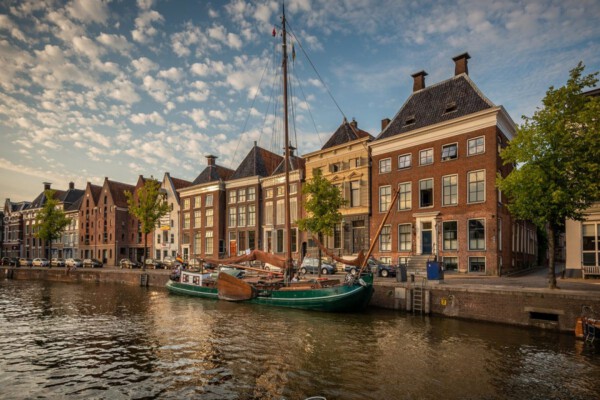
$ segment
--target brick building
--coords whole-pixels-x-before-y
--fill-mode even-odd
[[[127,258],[138,261],[141,256],[139,243],[143,243],[138,225],[134,219],[130,218],[125,191],[134,192],[135,186],[110,180],[106,177],[101,187],[87,183],[79,212],[79,226],[80,258],[95,258],[108,265],[116,265],[121,258]]]
[[[359,129],[356,121],[349,122],[345,119],[321,149],[304,155],[306,162],[306,168],[307,180],[312,179],[315,170],[320,169],[324,177],[339,188],[347,203],[340,210],[343,217],[342,222],[335,228],[332,236],[324,239],[326,246],[334,251],[340,256],[355,255],[361,250],[367,250],[369,246],[370,182],[370,170],[369,155],[367,143],[374,139],[368,132]],[[317,248],[309,241],[308,251],[315,256]]]
[[[12,202],[7,198],[4,204],[4,240],[2,244],[3,250],[3,256],[10,257],[22,257],[25,255],[23,241],[24,236],[23,219],[25,211],[29,206],[31,202]]]
[[[381,232],[375,254],[384,261],[393,263],[414,260],[424,267],[426,260],[436,258],[443,261],[447,268],[465,272],[478,272],[494,275],[536,262],[537,240],[534,226],[514,221],[503,203],[504,199],[495,186],[496,174],[506,176],[510,171],[510,166],[503,166],[499,152],[515,134],[515,124],[503,107],[494,105],[477,87],[469,77],[467,65],[469,54],[465,53],[454,58],[455,76],[426,88],[424,71],[414,74],[413,92],[392,120],[382,120],[382,132],[369,145],[372,157],[372,207],[371,232],[377,231],[397,190],[399,195]]]
[[[178,190],[180,200],[181,252],[183,259],[216,258],[225,253],[226,205],[225,181],[229,179],[234,171],[216,164],[216,156],[207,155],[207,167],[196,177],[191,186]]]

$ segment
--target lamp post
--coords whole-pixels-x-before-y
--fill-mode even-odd
[[[439,252],[441,240],[441,230],[442,232],[440,225],[442,220],[441,215],[438,214],[435,218],[436,241],[435,245],[436,261],[440,262],[439,261]]]

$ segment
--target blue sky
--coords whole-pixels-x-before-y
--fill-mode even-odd
[[[219,164],[235,169],[256,140],[262,147],[281,153],[283,145],[272,109],[281,114],[272,72],[281,40],[270,33],[280,22],[281,2],[260,0],[252,1],[121,0],[105,1],[3,0],[0,6],[0,200],[33,200],[43,189],[42,182],[51,182],[56,189],[66,189],[70,180],[83,189],[87,181],[100,185],[105,177],[134,185],[139,174],[161,178],[166,171],[179,178],[193,180],[206,166],[205,154],[217,155]],[[291,133],[300,155],[319,149],[345,117],[358,120],[359,127],[377,136],[382,118],[392,118],[412,91],[412,72],[427,70],[427,86],[446,79],[454,74],[452,57],[466,51],[470,53],[469,75],[490,100],[505,107],[517,124],[523,115],[532,115],[549,86],[565,84],[570,69],[583,60],[587,73],[600,70],[600,0],[487,1],[483,0],[438,1],[316,0],[290,0],[286,2],[286,14],[295,37],[294,46],[297,55],[293,68],[295,122]],[[304,48],[344,115],[338,110],[302,52]]]

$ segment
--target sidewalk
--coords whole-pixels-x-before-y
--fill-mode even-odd
[[[548,289],[548,268],[539,268],[522,275],[516,276],[505,276],[499,277],[480,275],[469,275],[452,272],[446,272],[444,276],[444,284],[453,285],[467,285],[472,286],[474,285],[519,288],[531,288]],[[600,293],[600,279],[590,278],[586,279],[578,278],[570,278],[562,279],[560,273],[556,273],[558,290],[568,290]]]

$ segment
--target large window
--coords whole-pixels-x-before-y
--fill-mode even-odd
[[[205,254],[213,254],[213,232],[214,231],[210,230],[205,232]]]
[[[399,186],[398,209],[399,210],[408,210],[412,208],[412,192],[411,188],[412,182],[406,182],[404,183],[400,183]]]
[[[468,202],[471,203],[481,202],[485,201],[485,170],[478,171],[468,172]]]
[[[457,221],[443,221],[443,250],[457,250],[458,237],[457,230]]]
[[[455,159],[457,158],[457,145],[455,142],[454,144],[450,144],[442,146],[442,157],[441,155],[442,161],[443,161]]]
[[[237,203],[237,191],[235,190],[231,190],[229,193],[229,204],[233,204]]]
[[[245,202],[246,200],[246,189],[244,188],[238,190],[238,201],[241,202]]]
[[[485,250],[485,220],[481,219],[474,219],[468,221],[468,232],[469,246],[469,250]]]
[[[282,199],[278,200],[277,199],[276,205],[277,209],[276,210],[276,224],[280,225],[285,223],[285,201]]]
[[[273,225],[273,203],[274,202],[270,201],[265,203],[265,214],[264,218],[266,226],[267,225]]]
[[[201,254],[202,237],[203,237],[201,233],[200,232],[196,232],[194,235],[194,254],[199,255]]]
[[[184,213],[183,216],[183,229],[189,229],[190,227],[190,213]]]
[[[468,140],[468,154],[469,156],[483,153],[485,152],[485,139],[482,135],[482,137],[480,137]]]
[[[432,207],[434,203],[433,202],[433,179],[427,179],[419,182],[419,191],[420,207],[424,208],[425,207]]]
[[[276,252],[281,253],[283,253],[284,249],[284,230],[282,229],[278,229],[276,232]]]
[[[420,165],[428,165],[433,163],[434,158],[434,154],[433,149],[428,149],[420,151],[420,156],[419,161],[420,159]]]
[[[247,191],[247,200],[250,201],[254,201],[255,199],[256,193],[256,189],[253,187],[249,187]]]
[[[196,196],[194,200],[194,208],[200,208],[201,206],[201,196]]]
[[[485,272],[486,265],[486,261],[485,257],[469,257],[469,272]]]
[[[350,207],[356,207],[360,206],[360,181],[351,181],[350,184]]]
[[[229,210],[229,217],[228,226],[231,227],[236,227],[237,225],[237,208],[233,207],[232,206]]]
[[[254,204],[248,206],[248,226],[255,226],[256,224],[256,208]]]
[[[582,224],[582,262],[584,266],[596,266],[600,265],[600,224]]]
[[[194,227],[197,228],[201,227],[202,225],[202,218],[201,211],[197,210],[195,211],[194,212]]]
[[[457,175],[451,175],[447,176],[444,176],[442,180],[443,190],[443,196],[442,194],[443,201],[443,205],[447,206],[448,205],[456,205],[458,201],[458,191],[457,182],[458,178]]]
[[[387,158],[379,161],[379,173],[387,173],[391,172],[391,158]]]
[[[399,224],[398,227],[398,243],[399,241],[398,247],[399,251],[411,251],[412,245],[412,231],[411,224]]]
[[[389,208],[391,200],[391,186],[383,186],[379,188],[379,212],[386,212]]]
[[[212,208],[208,209],[206,209],[205,213],[206,223],[206,227],[213,227],[213,212],[214,212]]]
[[[444,269],[448,271],[454,271],[458,270],[458,257],[443,257]]]
[[[205,207],[212,207],[213,205],[213,195],[211,194],[207,194],[206,196]]]
[[[380,235],[380,251],[391,251],[391,225],[387,225],[382,228]]]
[[[246,226],[246,207],[244,206],[240,206],[238,212],[238,226],[242,227]]]
[[[333,246],[336,250],[342,247],[342,235],[341,224],[337,224],[334,226],[333,233]]]
[[[183,209],[186,210],[190,208],[190,198],[185,198],[183,201]]]
[[[412,163],[412,154],[408,153],[410,154],[404,154],[399,156],[398,159],[398,169],[403,169],[411,167]]]

